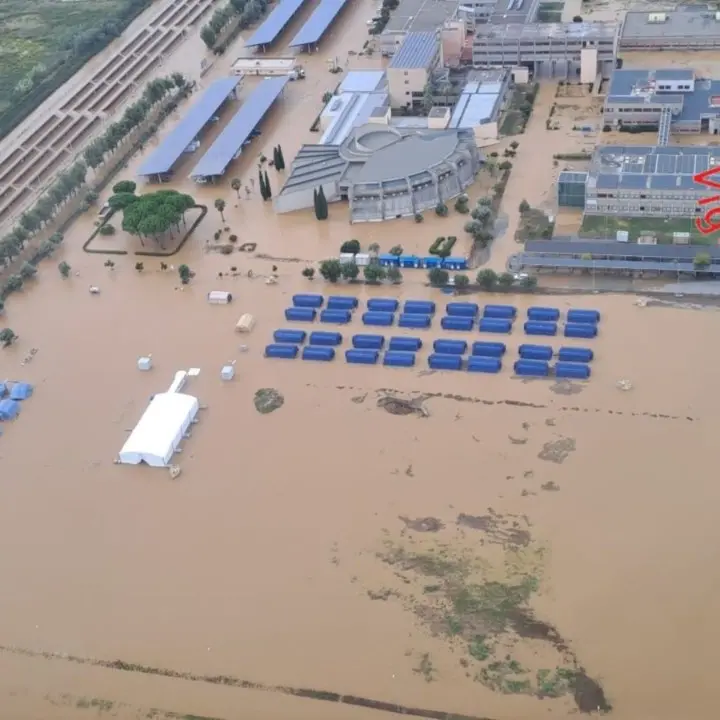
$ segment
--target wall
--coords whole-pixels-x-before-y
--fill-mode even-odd
[[[280,214],[314,207],[314,191],[320,186],[318,185],[279,195],[273,199],[273,208],[276,213]],[[330,203],[339,200],[338,188],[335,182],[321,184],[326,198]]]
[[[454,21],[446,24],[441,33],[441,39],[442,55],[444,59],[444,63],[449,66],[454,67],[460,63],[460,59],[465,40],[466,34],[465,23],[460,21]]]
[[[498,141],[499,132],[497,122],[489,122],[474,127],[474,132],[476,143],[479,147],[483,147]]]
[[[584,84],[589,84],[594,83],[598,73],[598,52],[597,48],[585,48],[581,50],[580,59],[581,67],[580,82]]]
[[[662,197],[666,191],[656,192],[649,190],[642,191],[646,198],[641,198],[639,193],[624,191],[622,199],[611,192],[603,191],[599,192],[610,197],[598,197],[598,190],[586,188],[586,196],[585,213],[589,215],[601,215],[614,214],[626,216],[645,217],[664,217],[668,215],[679,217],[699,217],[697,210],[698,200],[705,195],[700,191],[674,192],[675,198]]]
[[[391,107],[396,108],[412,105],[413,98],[412,93],[423,93],[426,84],[428,79],[428,73],[426,69],[422,68],[403,69],[401,68],[388,68],[387,73]]]

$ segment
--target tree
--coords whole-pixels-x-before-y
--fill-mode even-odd
[[[8,347],[17,339],[17,335],[9,328],[5,328],[0,331],[0,343],[4,347]]]
[[[582,17],[578,15],[577,15],[572,18],[573,23],[582,23],[583,21]]]
[[[60,273],[63,278],[68,278],[70,274],[71,270],[71,266],[66,262],[64,261],[58,264],[58,269]]]
[[[360,242],[356,239],[352,239],[343,243],[340,248],[340,253],[345,254],[356,254],[360,252],[361,248]]]
[[[373,284],[383,281],[387,276],[387,271],[383,266],[376,264],[371,264],[364,267],[363,272],[365,280],[369,283]]]
[[[435,210],[436,214],[440,217],[447,217],[449,212],[446,204],[439,202],[436,206]]]
[[[178,273],[180,280],[183,285],[187,285],[190,281],[193,275],[193,274],[188,265],[182,263],[178,268]]]
[[[391,247],[389,251],[388,252],[389,254],[398,257],[402,255],[404,251],[402,246],[400,245],[396,245],[392,247]]]
[[[484,230],[484,224],[478,220],[472,220],[465,223],[464,228],[465,232],[475,237]]]
[[[530,290],[534,290],[537,286],[537,278],[533,276],[527,275],[521,279],[520,284],[523,289]]]
[[[520,202],[519,207],[519,211],[521,215],[524,214],[530,210],[530,206],[528,202],[524,199]]]
[[[513,274],[506,272],[499,274],[497,281],[500,288],[507,290],[513,286],[514,282],[514,278]]]
[[[100,235],[105,236],[110,236],[115,235],[116,229],[112,223],[106,223],[100,227],[98,231]]]
[[[319,269],[320,275],[329,282],[335,283],[342,277],[342,264],[337,260],[332,259],[321,262]]]
[[[265,186],[265,182],[261,166],[258,168],[259,184],[259,188],[262,199],[265,201],[268,199],[267,190]]]
[[[696,270],[702,270],[710,266],[712,261],[711,257],[708,253],[702,252],[695,255],[693,262],[694,266]]]
[[[499,164],[498,167],[501,171],[507,171],[511,169],[512,167],[512,163],[506,160]]]
[[[41,221],[37,214],[33,210],[25,213],[20,217],[19,224],[27,233],[32,234],[40,228]]]
[[[281,145],[277,145],[277,153],[276,168],[280,170],[285,170],[286,166],[282,150]]]
[[[113,211],[124,210],[139,199],[134,193],[124,192],[113,194],[108,200],[108,204]]]
[[[496,286],[498,279],[497,274],[491,269],[484,269],[479,271],[476,278],[478,285],[485,290],[492,290]]]
[[[308,279],[313,279],[315,274],[315,269],[312,267],[305,267],[302,272],[302,276]]]
[[[264,199],[269,200],[272,198],[272,190],[267,171],[265,171],[264,174],[264,180],[266,193],[267,197]]]
[[[457,198],[454,206],[457,213],[463,214],[467,214],[469,211],[468,203],[469,201],[468,195],[463,193]]]
[[[469,285],[469,279],[467,275],[463,274],[456,274],[454,277],[454,287],[458,290],[462,290],[466,289]]]
[[[135,270],[140,273],[144,271],[144,263],[142,262],[137,262],[135,265]]]
[[[484,228],[491,222],[492,218],[492,209],[485,205],[479,205],[472,210],[471,216],[473,219],[481,223]]]
[[[63,234],[59,232],[55,232],[50,236],[49,241],[55,245],[59,245],[63,242],[64,238]]]
[[[28,262],[25,262],[20,269],[20,276],[25,280],[33,278],[37,273],[37,269],[33,265]]]
[[[379,244],[375,242],[371,244],[370,244],[368,249],[370,254],[376,257],[379,253],[381,248]]]
[[[322,185],[320,186],[315,193],[315,211],[316,219],[320,220],[320,221],[328,219],[328,206]]]
[[[434,104],[433,89],[432,83],[428,81],[425,86],[423,92],[422,100],[422,104],[423,110],[427,113],[430,111]]]
[[[214,46],[217,39],[216,33],[213,30],[208,24],[202,27],[200,32],[200,36],[202,40],[208,49],[212,50]]]
[[[431,269],[428,273],[428,277],[430,284],[436,287],[442,287],[448,284],[449,278],[449,274],[446,270],[436,267]]]
[[[85,198],[85,202],[89,204],[91,204],[95,203],[98,199],[98,193],[94,191],[88,191],[86,194]]]
[[[357,279],[360,272],[358,265],[354,262],[346,262],[341,264],[341,273],[343,278],[350,281]]]
[[[242,185],[241,181],[239,178],[235,178],[231,180],[231,188],[236,191],[237,196],[239,199],[240,195],[240,191],[242,187]]]
[[[214,201],[215,207],[218,211],[221,217],[223,224],[225,221],[223,212],[226,206],[225,200],[219,198]]]
[[[402,274],[399,268],[395,267],[396,266],[392,266],[387,269],[387,278],[394,284],[398,284],[402,282]]]
[[[6,295],[15,292],[19,291],[23,286],[23,280],[21,276],[16,274],[11,274],[7,279],[3,287],[3,295]]]
[[[130,193],[134,194],[137,188],[136,182],[129,180],[123,180],[113,185],[112,190],[113,194],[126,193]]]

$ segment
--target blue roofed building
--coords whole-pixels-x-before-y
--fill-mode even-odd
[[[394,55],[387,69],[387,76],[391,107],[396,108],[409,108],[421,104],[425,88],[431,76],[432,71],[437,67],[441,60],[441,46],[437,32],[409,32]]]

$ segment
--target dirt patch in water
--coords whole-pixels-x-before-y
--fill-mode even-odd
[[[416,532],[421,532],[425,533],[430,532],[437,532],[445,527],[443,523],[438,518],[428,517],[412,519],[405,516],[399,516],[399,518],[405,525],[409,529]]]
[[[549,442],[544,444],[542,449],[538,455],[539,459],[559,464],[563,463],[570,453],[576,451],[576,441],[572,438],[562,438],[558,440]]]
[[[254,403],[256,410],[262,414],[268,414],[282,407],[284,403],[284,396],[278,390],[271,388],[263,388],[256,391],[254,398]]]
[[[510,548],[527,547],[531,541],[531,534],[526,528],[528,524],[527,519],[516,516],[504,516],[494,512],[490,507],[487,515],[475,516],[462,513],[457,516],[457,525],[477,530],[482,531],[486,542],[493,544],[498,544]]]

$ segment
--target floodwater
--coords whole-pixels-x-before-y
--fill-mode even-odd
[[[188,263],[197,275],[186,288],[154,258],[138,273],[133,255],[117,259],[114,271],[80,249],[93,226],[89,215],[67,232],[63,255],[43,266],[36,282],[7,303],[4,323],[21,335],[17,345],[0,353],[0,376],[34,382],[37,392],[0,440],[0,553],[0,688],[4,716],[17,718],[119,717],[197,715],[221,718],[323,718],[365,720],[388,713],[263,691],[97,666],[93,658],[204,676],[226,676],[257,684],[337,692],[408,706],[488,718],[565,718],[578,711],[571,696],[547,699],[493,691],[475,678],[459,639],[426,622],[429,581],[386,559],[388,546],[403,552],[436,544],[471,553],[488,579],[516,573],[519,561],[530,562],[539,587],[529,601],[536,618],[554,627],[579,665],[602,687],[616,719],[709,717],[720,628],[712,603],[720,581],[714,550],[720,538],[715,509],[720,498],[710,455],[718,422],[713,344],[720,317],[715,311],[640,306],[625,296],[500,298],[499,302],[599,308],[604,314],[590,383],[566,386],[512,379],[510,367],[523,336],[518,328],[508,339],[506,366],[499,376],[425,372],[426,348],[414,370],[265,360],[261,355],[295,291],[447,299],[425,285],[424,272],[408,271],[398,287],[329,286],[300,277],[305,263],[336,254],[344,239],[422,251],[439,235],[462,234],[465,216],[349,226],[345,207],[331,205],[329,221],[319,224],[309,212],[276,217],[255,191],[239,200],[227,182],[215,187],[174,184],[210,206],[208,216],[172,264]],[[321,107],[321,95],[338,80],[325,69],[325,59],[362,46],[370,2],[354,4],[310,62],[307,81],[291,84],[247,156],[237,161],[227,177],[255,178],[257,154],[281,142],[288,163],[301,143],[316,140],[308,129]],[[175,482],[163,470],[117,466],[112,461],[153,393],[166,389],[178,369],[201,368],[186,388],[206,407],[176,460],[183,472]],[[504,203],[511,225],[493,247],[493,267],[512,252],[518,202],[543,203],[554,152],[570,152],[566,133],[545,131],[545,115],[536,110],[519,148]],[[507,631],[497,643],[531,669],[559,664],[557,649]],[[205,242],[222,226],[258,247],[255,255],[205,253]],[[424,394],[428,417],[391,415],[376,404],[390,390],[407,399]],[[256,413],[252,396],[266,386],[283,393],[283,407],[267,416]],[[492,535],[487,517],[515,518],[523,534]],[[252,335],[236,335],[234,324],[245,311],[258,318]],[[234,293],[230,306],[208,306],[205,294],[216,289]],[[136,357],[151,353],[156,367],[148,374],[136,371]],[[237,379],[222,384],[219,367],[236,359]],[[555,88],[542,87],[538,107],[550,109]],[[52,267],[63,258],[74,270],[66,281]],[[203,82],[216,78],[233,59],[230,52]],[[82,663],[40,657],[43,652],[75,656]],[[215,198],[227,201],[224,222],[212,205]],[[485,178],[470,192],[473,203],[488,184]],[[420,332],[427,349],[440,332]],[[343,333],[363,332],[358,318]],[[276,264],[278,284],[264,284]],[[282,180],[270,169],[271,186],[277,190]],[[31,362],[20,365],[31,348],[39,349]],[[133,177],[139,156],[121,177]],[[233,266],[245,276],[226,276]]]

